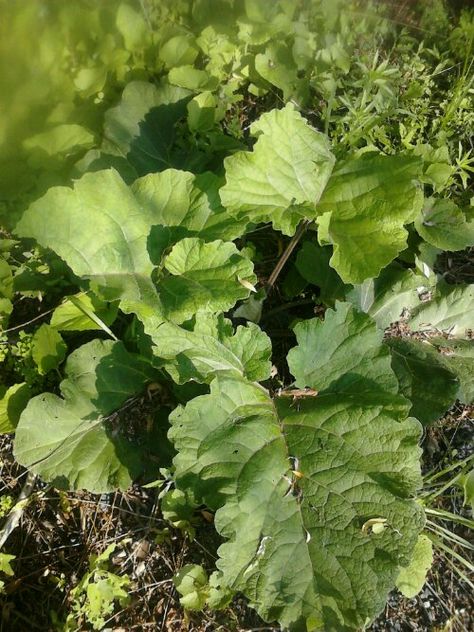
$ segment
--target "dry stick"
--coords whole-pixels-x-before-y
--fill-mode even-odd
[[[297,245],[311,223],[312,225],[312,220],[303,220],[299,225],[295,234],[288,245],[277,263],[266,284],[267,292],[270,292],[283,268]]]
[[[10,535],[18,525],[25,509],[28,504],[28,498],[33,492],[36,481],[36,475],[30,472],[27,477],[26,481],[21,491],[17,502],[9,514],[6,522],[0,533],[0,549],[2,548]]]
[[[26,322],[16,326],[7,329],[2,331],[2,334],[10,333],[19,329],[21,329],[46,316],[51,313],[56,309],[52,308],[42,313]]]
[[[276,391],[275,396],[279,398],[280,397],[293,398],[294,400],[309,397],[315,397],[319,395],[319,391],[308,388],[303,389],[286,389],[284,390],[280,389]]]
[[[0,332],[3,334],[9,333],[25,327],[50,314],[58,308],[59,306],[54,307],[34,317],[28,321],[16,326],[7,329]],[[84,291],[79,294],[82,295],[88,295],[90,291]]]

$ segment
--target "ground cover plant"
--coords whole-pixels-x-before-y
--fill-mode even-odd
[[[30,625],[14,605],[21,587],[22,548],[11,545],[30,512],[58,507],[58,525],[73,520],[75,502],[83,497],[101,512],[114,493],[151,499],[144,527],[157,547],[192,541],[206,523],[215,561],[178,558],[152,586],[167,586],[185,611],[181,629],[245,629],[231,604],[244,600],[269,630],[366,630],[390,602],[396,589],[409,600],[422,591],[435,554],[447,564],[461,586],[472,587],[473,442],[439,452],[436,436],[467,422],[473,405],[474,330],[473,250],[474,13],[467,8],[420,2],[396,7],[366,2],[224,0],[35,2],[2,2],[0,54],[8,70],[2,78],[4,116],[0,136],[2,238],[0,242],[0,431],[4,437],[4,479],[0,509],[0,598],[5,604],[4,625]],[[84,551],[79,575],[46,570],[58,599],[36,627],[56,630],[105,629],[137,606],[131,596],[145,568],[150,544],[131,545],[130,534],[110,525],[100,550]],[[158,602],[146,622],[124,619],[125,625],[177,629],[168,603]],[[464,629],[464,613],[454,612],[451,629]],[[17,498],[7,490],[17,476],[24,479]],[[126,572],[114,573],[123,558]]]

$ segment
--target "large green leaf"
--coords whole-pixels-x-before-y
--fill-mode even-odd
[[[202,312],[196,315],[195,323],[192,329],[181,327],[163,319],[152,309],[139,305],[130,304],[122,306],[125,310],[137,314],[144,326],[145,333],[152,339],[156,356],[164,361],[164,366],[176,382],[182,384],[191,380],[199,382],[210,382],[217,374],[228,374],[246,377],[251,380],[261,381],[269,378],[271,367],[271,343],[269,338],[257,325],[250,323],[246,326],[238,326],[234,332],[230,321],[222,317]]]
[[[173,236],[178,238],[197,235],[206,240],[224,239],[231,240],[243,234],[248,223],[244,220],[237,221],[221,205],[218,190],[222,183],[221,178],[209,172],[203,173],[196,176],[190,172],[168,169],[159,173],[154,173],[136,180],[132,186],[132,190],[138,202],[153,213],[155,224],[170,228],[169,235],[165,247],[174,243]],[[180,230],[173,231],[173,227]]]
[[[192,65],[183,65],[170,70],[168,77],[170,84],[193,91],[211,90],[215,90],[218,84],[216,78],[210,76],[207,71],[194,68]]]
[[[219,203],[216,178],[210,173],[195,178],[192,174],[170,170],[141,179],[130,189],[114,169],[85,174],[75,185],[74,189],[63,187],[52,188],[25,213],[16,230],[20,236],[33,237],[42,245],[51,248],[67,263],[78,277],[89,279],[97,293],[106,300],[138,300],[159,307],[158,295],[151,277],[155,263],[160,264],[167,249],[187,235],[202,233],[209,239],[222,228],[224,233],[233,236],[242,232],[243,225],[228,216]],[[199,309],[219,311],[232,307],[237,300],[248,297],[249,290],[245,283],[253,284],[256,280],[249,260],[240,255],[233,244],[215,240],[213,246],[195,238],[188,238],[175,245],[163,264],[171,274],[163,278],[160,290],[166,303],[165,310],[180,322],[190,317]]]
[[[170,274],[162,279],[159,284],[159,292],[165,316],[176,323],[184,322],[200,311],[215,313],[229,310],[238,300],[247,298],[256,279],[253,269],[253,262],[241,255],[234,244],[217,240],[209,243],[197,238],[186,238],[177,243],[166,258],[164,266]]]
[[[190,130],[194,132],[203,132],[211,130],[218,119],[217,107],[218,101],[212,92],[208,91],[204,91],[194,97],[187,105],[187,109],[188,113],[187,118]]]
[[[151,277],[153,266],[147,250],[147,238],[154,221],[152,209],[144,209],[138,204],[129,188],[113,169],[84,175],[75,185],[73,189],[66,187],[54,187],[29,207],[16,227],[17,234],[24,237],[33,237],[43,246],[53,249],[70,267],[78,277],[89,279],[98,293],[107,300],[126,298],[133,300],[157,300]]]
[[[367,315],[357,311],[348,303],[336,303],[336,310],[327,310],[324,322],[316,318],[298,323],[295,328],[298,345],[288,353],[288,362],[290,370],[296,379],[295,384],[300,388],[310,387],[320,392],[343,393],[361,398],[366,397],[383,399],[387,405],[399,411],[399,415],[406,415],[409,403],[398,395],[398,383],[391,367],[389,349],[382,343],[383,335]]]
[[[464,492],[464,499],[463,506],[470,505],[474,514],[474,469],[471,469],[471,471],[461,477],[459,481],[461,485]]]
[[[467,247],[474,245],[474,221],[468,222],[464,214],[456,205],[452,200],[429,198],[425,202],[422,212],[416,220],[415,225],[417,232],[428,242],[439,249],[453,251],[462,250]]]
[[[418,306],[420,302],[420,294],[427,289],[429,282],[427,278],[412,271],[393,264],[384,269],[376,279],[368,279],[348,292],[346,298],[359,309],[369,314],[380,328],[384,329],[394,322],[398,321],[407,314],[409,309]]]
[[[366,154],[338,164],[330,179],[319,204],[319,212],[325,214],[320,223],[320,241],[327,241],[335,245],[331,264],[346,283],[362,283],[365,279],[375,277],[405,248],[408,234],[404,226],[415,220],[421,209],[423,194],[416,181],[421,169],[421,159],[414,157]]]
[[[2,257],[0,255],[0,297],[7,299],[12,299],[14,294],[14,288],[13,275],[11,267],[7,261]]]
[[[5,326],[8,316],[12,313],[13,309],[12,299],[14,294],[13,279],[13,274],[9,263],[2,257],[0,257],[0,327]]]
[[[301,399],[294,405],[284,397],[274,403],[262,387],[234,377],[220,376],[211,383],[211,393],[197,398],[172,414],[171,437],[178,451],[175,461],[177,482],[181,487],[193,489],[198,500],[217,510],[214,524],[227,542],[218,549],[219,585],[243,592],[266,620],[278,619],[283,626],[298,630],[338,631],[359,629],[383,608],[388,591],[393,588],[400,566],[407,565],[423,522],[422,510],[411,498],[420,482],[419,465],[419,424],[414,420],[396,421],[376,393],[373,401],[352,394],[340,393]],[[381,528],[377,533],[371,524],[378,524]]]
[[[226,183],[221,190],[222,203],[236,218],[245,218],[254,223],[271,221],[274,227],[289,235],[293,234],[299,222],[304,218],[314,219],[317,215],[316,206],[332,171],[334,162],[327,137],[313,129],[295,109],[292,104],[288,104],[282,109],[265,113],[251,127],[251,133],[258,138],[252,152],[239,152],[225,159]]]
[[[22,414],[17,427],[14,450],[16,460],[22,465],[58,487],[72,489],[87,489],[94,492],[107,492],[118,488],[125,489],[144,469],[144,455],[135,429],[124,427],[118,411],[128,399],[137,394],[155,377],[155,372],[145,360],[127,351],[121,342],[95,340],[82,346],[70,355],[66,364],[66,378],[61,384],[62,398],[50,393],[44,393],[31,399]]]
[[[215,375],[230,373],[244,375],[250,380],[261,381],[269,378],[271,367],[271,342],[267,335],[255,324],[249,323],[245,326],[238,326],[234,333],[228,320],[222,319],[209,322],[209,316],[204,313],[192,332],[168,326],[161,327],[163,338],[156,346],[156,351],[159,356],[168,360],[166,367],[175,380],[181,383],[192,380],[209,382]]]
[[[103,153],[120,157],[126,160],[136,177],[175,166],[184,166],[187,154],[183,151],[176,151],[174,144],[176,134],[175,125],[186,113],[186,104],[190,97],[190,92],[163,82],[157,86],[149,82],[135,81],[125,86],[120,103],[106,113],[104,125],[104,141],[102,149]]]
[[[448,362],[430,344],[413,339],[391,338],[387,340],[392,352],[392,366],[397,376],[401,391],[412,403],[410,413],[424,424],[428,424],[434,422],[446,412],[455,401],[459,388],[459,381],[454,371],[450,369]]]
[[[74,124],[60,124],[25,140],[23,144],[24,148],[30,153],[29,162],[32,167],[45,166],[52,170],[56,169],[62,165],[68,156],[82,150],[89,149],[94,143],[94,137],[92,133],[80,125]]]
[[[142,52],[144,46],[148,41],[150,34],[150,24],[147,19],[143,10],[135,10],[129,3],[121,2],[116,10],[116,26],[123,38],[126,49],[132,51],[137,50]]]
[[[411,317],[407,322],[412,330],[427,330],[443,332],[455,337],[467,337],[468,332],[474,329],[474,285],[450,285],[446,283],[438,283],[436,292],[430,301],[423,302],[419,306],[412,310]]]
[[[160,59],[164,62],[167,68],[171,69],[171,68],[183,65],[192,64],[195,60],[199,52],[193,36],[189,33],[184,33],[170,38],[161,46],[159,54]]]

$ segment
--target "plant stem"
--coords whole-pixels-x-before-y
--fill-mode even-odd
[[[29,472],[26,481],[21,491],[17,502],[10,512],[4,526],[0,532],[0,549],[1,549],[13,531],[18,525],[25,509],[28,503],[28,498],[33,492],[36,481],[36,475],[31,472]]]
[[[283,268],[297,245],[311,223],[312,225],[312,220],[305,219],[299,224],[296,232],[278,261],[266,284],[267,292],[270,292]]]

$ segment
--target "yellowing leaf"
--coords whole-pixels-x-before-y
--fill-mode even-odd
[[[396,582],[398,588],[404,596],[411,599],[417,595],[421,590],[426,580],[427,573],[431,567],[433,560],[433,549],[431,541],[426,535],[420,535],[416,544],[411,561],[407,567],[401,569]]]
[[[11,566],[11,561],[15,559],[16,556],[3,553],[0,553],[0,572],[1,572],[9,576],[13,576],[14,572]]]

